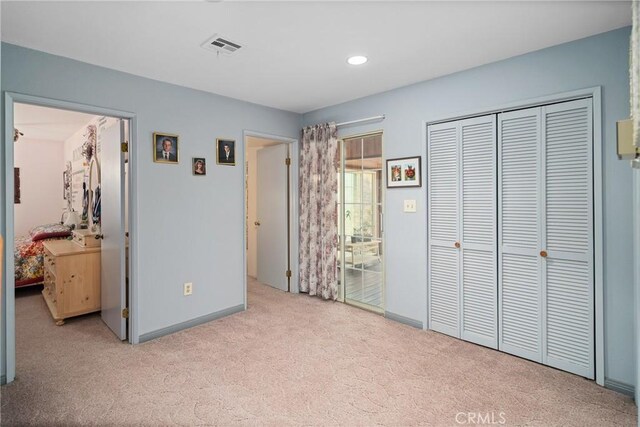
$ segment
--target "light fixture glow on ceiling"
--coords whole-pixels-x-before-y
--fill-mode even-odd
[[[361,56],[359,55],[357,56],[352,56],[347,59],[347,62],[351,65],[361,65],[367,62],[368,60],[369,59],[365,56]]]

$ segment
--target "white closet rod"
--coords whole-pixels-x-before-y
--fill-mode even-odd
[[[367,122],[373,121],[384,120],[386,115],[382,114],[384,115],[375,116],[367,118],[356,120],[339,123],[336,124],[336,127],[340,127],[345,126]]]

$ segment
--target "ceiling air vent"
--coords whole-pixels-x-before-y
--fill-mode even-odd
[[[201,45],[204,48],[216,52],[227,54],[233,54],[243,47],[239,44],[231,41],[227,38],[215,34]]]

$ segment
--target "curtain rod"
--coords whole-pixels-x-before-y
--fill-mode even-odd
[[[356,120],[339,123],[336,124],[336,127],[338,127],[350,125],[357,124],[365,122],[382,120],[386,119],[384,113],[383,115],[375,116],[367,118]]]

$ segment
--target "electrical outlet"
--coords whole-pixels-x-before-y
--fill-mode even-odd
[[[416,200],[404,200],[404,212],[409,212],[414,213],[417,211],[416,206]]]
[[[192,295],[193,285],[192,283],[184,283],[184,289],[183,287],[184,296],[187,296]]]

